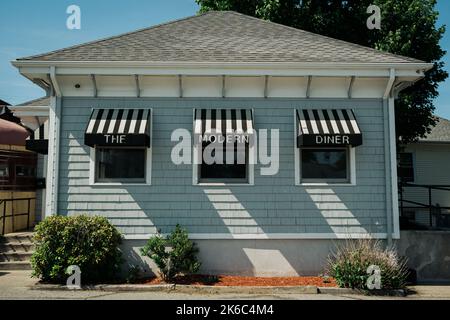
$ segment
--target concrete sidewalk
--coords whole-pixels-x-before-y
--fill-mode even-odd
[[[431,299],[446,299],[450,300],[450,286],[415,286],[409,288],[416,293],[405,297],[370,296],[350,294],[306,294],[302,293],[288,294],[279,293],[255,294],[242,294],[230,293],[208,294],[173,292],[129,292],[117,291],[113,292],[86,290],[81,291],[63,290],[41,290],[31,289],[38,281],[30,277],[30,271],[6,271],[0,273],[0,300],[13,299],[93,299],[136,300],[152,300],[156,299],[179,300],[228,299],[267,299],[322,300],[396,300]]]

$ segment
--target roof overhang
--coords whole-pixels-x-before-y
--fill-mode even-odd
[[[49,116],[49,106],[11,106],[10,109],[14,115],[20,118],[23,124],[32,130],[35,130],[47,120]]]
[[[58,75],[82,75],[87,74],[110,75],[131,75],[135,74],[144,75],[244,75],[253,76],[257,75],[290,76],[332,76],[389,77],[390,69],[395,68],[397,77],[421,78],[425,72],[434,66],[430,63],[345,63],[319,63],[313,62],[285,63],[247,62],[243,63],[231,62],[152,62],[130,61],[44,61],[16,60],[11,63],[17,67],[22,74],[29,77],[35,74],[50,74],[50,68],[55,68]]]

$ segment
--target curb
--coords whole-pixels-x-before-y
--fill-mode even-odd
[[[327,287],[317,287],[319,294],[342,295],[355,294],[359,295],[376,296],[392,296],[403,297],[407,296],[407,292],[403,289],[389,290],[363,290],[347,288]]]
[[[374,290],[372,291],[347,288],[304,286],[282,286],[278,287],[262,286],[206,286],[166,284],[160,285],[130,284],[109,284],[91,285],[83,286],[79,289],[69,289],[66,285],[50,284],[44,284],[38,283],[30,287],[31,290],[39,290],[64,291],[77,290],[119,292],[172,292],[194,294],[192,293],[203,294],[225,294],[229,293],[242,294],[318,294],[341,295],[357,295],[380,296],[391,296],[404,297],[408,294],[403,289],[395,290]]]
[[[318,294],[318,288],[315,286],[285,286],[279,287],[259,286],[211,286],[179,285],[174,284],[158,285],[126,284],[122,284],[118,285],[114,284],[110,284],[83,286],[79,289],[69,289],[66,285],[50,284],[42,284],[38,283],[29,288],[32,290],[50,290],[55,291],[84,290],[118,292],[160,292],[164,291],[168,292],[175,291],[179,293],[221,294],[226,293],[253,294],[271,294],[275,293],[292,294]]]
[[[268,286],[201,286],[183,285],[179,285],[174,288],[177,292],[186,293],[198,293],[211,294],[228,293],[251,294],[276,294],[274,293],[283,294],[318,294],[317,286],[282,286],[278,287]]]

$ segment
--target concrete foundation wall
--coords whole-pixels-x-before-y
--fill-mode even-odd
[[[245,240],[231,239],[229,240],[194,240],[200,249],[199,258],[202,264],[201,273],[206,274],[223,274],[253,276],[316,276],[324,272],[328,255],[340,244],[346,240]],[[123,254],[126,259],[128,266],[139,265],[149,274],[156,273],[157,269],[151,260],[140,256],[140,248],[144,246],[146,240],[125,240],[122,246]]]
[[[202,263],[201,274],[224,274],[254,276],[316,276],[324,272],[328,256],[334,252],[338,246],[342,245],[348,240],[333,240],[305,239],[279,240],[271,239],[264,240],[222,239],[218,240],[210,239],[206,240],[194,240],[199,248],[199,259]],[[395,242],[399,255],[408,258],[408,267],[416,270],[418,283],[450,283],[450,231],[402,231],[400,240]],[[127,266],[123,267],[125,272],[129,266],[139,265],[149,274],[157,273],[157,268],[149,258],[140,257],[140,250],[145,244],[147,240],[124,240],[122,247]]]
[[[399,254],[408,258],[408,266],[417,271],[417,278],[418,282],[424,283],[443,282],[450,283],[450,231],[402,231],[400,239],[396,243]]]

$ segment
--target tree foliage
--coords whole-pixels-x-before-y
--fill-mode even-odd
[[[325,1],[313,0],[195,0],[200,6],[200,12],[205,12],[211,10],[232,10],[285,25],[305,30],[389,52],[414,58],[435,64],[434,68],[426,73],[425,77],[400,93],[396,101],[396,125],[399,142],[404,143],[412,142],[428,133],[435,124],[433,100],[438,96],[438,84],[446,79],[448,75],[441,60],[445,53],[439,43],[445,31],[445,26],[437,26],[438,13],[435,8],[436,0],[329,0]],[[366,20],[371,15],[366,12],[367,7],[372,4],[378,5],[381,10],[381,30],[369,30],[366,26]]]

